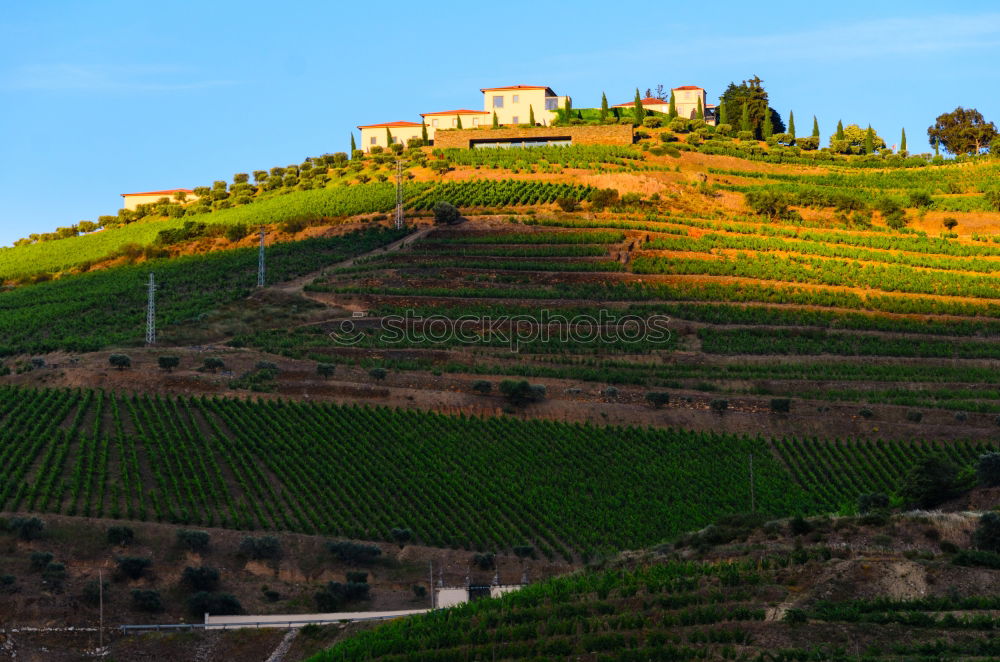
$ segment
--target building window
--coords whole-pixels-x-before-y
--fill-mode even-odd
[[[558,99],[555,97],[550,97],[545,99],[545,109],[549,111],[554,111],[558,109]]]
[[[377,143],[377,137],[374,136],[370,138],[370,144],[372,145],[376,145]]]
[[[512,119],[512,123],[514,124],[518,124],[519,122],[519,117],[517,116],[513,116]]]
[[[438,119],[432,119],[432,123],[431,126],[433,127],[437,127],[438,125]]]
[[[493,108],[504,108],[504,98],[501,94],[501,96],[493,96]]]
[[[457,127],[458,122],[458,118],[453,118],[452,121],[452,125],[453,127]]]
[[[519,103],[519,95],[513,95],[512,103]]]
[[[478,126],[479,124],[479,118],[473,118],[472,121],[473,126]]]

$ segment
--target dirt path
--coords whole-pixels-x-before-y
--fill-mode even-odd
[[[329,269],[334,269],[351,267],[359,260],[369,257],[399,250],[405,245],[421,239],[434,230],[434,226],[427,226],[419,229],[403,238],[385,246],[361,255],[356,256],[300,277],[269,288],[284,293],[300,295],[310,298],[304,291],[305,286],[322,275]]]

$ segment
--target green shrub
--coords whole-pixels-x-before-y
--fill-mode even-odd
[[[450,225],[458,223],[461,219],[461,215],[458,209],[451,204],[445,201],[439,201],[434,204],[433,209],[434,217],[436,223]]]
[[[189,612],[192,616],[197,617],[207,613],[213,615],[237,615],[243,612],[242,606],[236,597],[230,594],[216,593],[205,591],[200,591],[189,598],[187,604]]]
[[[7,529],[15,534],[22,540],[29,541],[39,538],[44,530],[45,526],[44,522],[40,519],[36,517],[13,517],[7,523]]]
[[[376,367],[371,369],[368,374],[373,378],[380,381],[385,379],[388,373],[385,369],[380,367]]]
[[[792,401],[788,398],[776,398],[770,400],[770,408],[773,413],[789,413]]]
[[[316,370],[317,374],[325,379],[327,379],[335,374],[336,366],[330,363],[318,363],[316,366]]]
[[[918,423],[922,421],[923,416],[922,412],[916,411],[908,411],[906,414],[906,420],[911,422]]]
[[[118,370],[122,370],[131,367],[131,359],[127,355],[121,354],[111,354],[108,360],[110,365]]]
[[[210,534],[204,531],[180,529],[177,533],[177,539],[179,544],[193,552],[200,553],[208,550],[210,539]]]
[[[560,209],[565,212],[574,212],[578,207],[578,203],[576,199],[571,197],[562,196],[556,198],[555,202]]]
[[[107,529],[106,538],[109,544],[121,546],[126,546],[132,543],[135,537],[134,532],[131,528],[124,526],[112,526]]]
[[[715,399],[710,402],[710,407],[712,411],[718,412],[722,412],[726,411],[729,407],[728,400],[722,399]]]
[[[960,551],[951,543],[945,542],[941,544],[942,550],[947,543],[955,548],[954,555],[951,562],[955,565],[970,567],[983,567],[993,569],[1000,569],[1000,554],[993,551],[975,550],[964,550]]]
[[[783,619],[786,623],[797,625],[806,623],[808,620],[808,616],[804,610],[795,608],[786,609]]]
[[[645,394],[645,398],[654,408],[658,409],[669,403],[670,399],[670,394],[666,392],[650,392]]]
[[[404,548],[405,544],[411,541],[413,536],[411,530],[407,528],[392,528],[390,533],[394,541],[398,544],[400,548]]]
[[[381,549],[374,545],[360,544],[347,541],[332,541],[327,543],[327,549],[340,560],[346,563],[363,564],[369,564],[375,561],[381,554]]]
[[[189,566],[184,569],[181,579],[182,583],[194,591],[213,591],[218,587],[220,580],[220,573],[218,569],[206,566],[196,567]]]
[[[117,560],[118,570],[124,576],[132,580],[136,580],[142,577],[152,565],[151,559],[143,557],[119,557]]]
[[[883,510],[887,509],[890,505],[890,501],[888,496],[882,493],[874,493],[870,494],[864,494],[859,496],[857,506],[859,514],[867,514],[874,511]]]
[[[544,385],[533,385],[524,380],[505,380],[500,383],[499,391],[513,404],[519,406],[538,402],[544,399],[546,395],[546,389]]]
[[[496,568],[496,557],[494,553],[476,553],[472,559],[472,563],[481,570],[491,570]]]
[[[54,554],[47,552],[35,551],[30,554],[30,565],[33,570],[42,570],[52,562],[54,558]]]
[[[329,582],[325,588],[313,595],[317,608],[324,612],[334,612],[340,609],[344,603],[368,599],[370,594],[370,586],[366,583],[348,582],[347,583]]]
[[[222,359],[215,357],[209,357],[204,359],[202,369],[200,370],[214,373],[218,370],[225,368],[225,364]]]
[[[487,394],[491,392],[492,388],[492,383],[488,381],[484,380],[478,380],[473,383],[472,388],[475,392],[482,394]]]
[[[279,540],[273,536],[265,536],[257,537],[247,536],[242,539],[239,548],[240,553],[247,558],[254,560],[276,560],[281,558],[281,545]]]
[[[153,613],[162,612],[165,608],[159,592],[155,590],[134,589],[131,593],[133,607],[138,610]]]
[[[933,508],[954,497],[958,494],[961,488],[958,470],[951,462],[941,456],[931,455],[920,459],[906,474],[899,494],[910,504],[920,508]]]
[[[615,189],[607,188],[605,189],[597,189],[591,192],[589,199],[592,208],[596,210],[602,210],[607,207],[612,206],[618,202],[619,198],[619,192]]]
[[[973,534],[973,544],[980,550],[995,552],[1000,552],[1000,513],[992,512],[986,512],[980,518],[977,527]]]
[[[102,596],[104,601],[107,602],[109,598],[108,591],[109,586],[108,582],[101,582],[96,578],[87,581],[82,590],[81,597],[84,602],[92,606],[99,606]]]

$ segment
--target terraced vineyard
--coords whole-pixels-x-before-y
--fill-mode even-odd
[[[749,455],[754,454],[755,502],[762,512],[780,514],[836,509],[853,502],[858,493],[894,489],[906,468],[925,453],[938,451],[936,444],[883,444],[782,441],[771,447],[764,440],[684,431],[592,426],[498,418],[470,418],[364,406],[311,405],[293,402],[113,395],[91,390],[24,390],[8,387],[0,390],[0,510],[62,513],[250,529],[278,529],[365,539],[389,539],[393,527],[408,527],[423,544],[503,550],[528,541],[546,554],[567,556],[651,544],[750,506]],[[987,447],[980,443],[945,447],[954,460],[967,465]]]
[[[349,660],[377,660],[385,662],[426,662],[463,659],[528,660],[592,660],[602,662],[661,660],[764,659],[786,662],[816,660],[975,659],[997,655],[998,600],[983,588],[949,596],[931,587],[935,595],[897,599],[887,597],[817,600],[810,592],[859,590],[846,583],[827,585],[815,576],[834,565],[844,574],[863,562],[867,576],[886,576],[889,564],[880,559],[842,560],[852,552],[821,546],[812,546],[727,562],[682,562],[663,558],[602,570],[590,570],[529,586],[499,599],[488,599],[389,623],[357,635],[311,658],[310,662],[345,662]],[[929,560],[916,568],[939,577],[956,577],[962,570]]]

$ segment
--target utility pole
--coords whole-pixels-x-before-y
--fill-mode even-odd
[[[394,220],[395,220],[395,228],[398,230],[403,228],[405,223],[403,205],[403,160],[396,159],[396,204]]]
[[[430,581],[429,585],[431,604],[432,611],[435,607],[436,598],[435,593],[434,577],[433,568],[433,561],[429,561],[430,575]]]
[[[265,239],[266,233],[265,229],[261,226],[260,235],[259,257],[258,264],[258,281],[257,285],[259,289],[265,287]]]
[[[154,274],[150,272],[148,287],[147,321],[146,328],[146,342],[147,346],[153,346],[156,342],[155,304],[155,297],[156,287]]]
[[[103,648],[103,579],[102,570],[99,570],[99,648]]]
[[[751,507],[751,513],[755,512],[755,493],[754,484],[753,461],[753,456],[752,451],[749,455],[749,467],[750,485]]]

